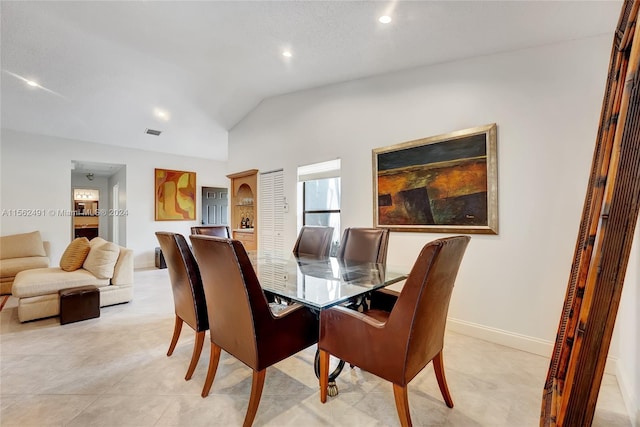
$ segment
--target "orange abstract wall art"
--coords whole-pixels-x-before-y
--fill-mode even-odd
[[[195,220],[196,200],[196,174],[192,172],[169,170],[155,168],[155,221],[178,220]]]

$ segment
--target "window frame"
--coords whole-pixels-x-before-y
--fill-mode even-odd
[[[341,215],[341,207],[340,205],[340,209],[322,210],[306,210],[306,185],[308,182],[315,181],[323,179],[334,179],[340,177],[336,177],[332,178],[321,178],[312,180],[302,181],[302,220],[303,226],[307,225],[306,216],[307,214],[311,214],[336,213]],[[341,206],[341,200],[339,201]]]

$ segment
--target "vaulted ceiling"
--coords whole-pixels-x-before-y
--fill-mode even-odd
[[[403,69],[604,34],[613,34],[622,1],[388,1],[117,1],[1,1],[1,117],[3,128],[149,150],[226,160],[228,131],[264,99],[282,94]],[[145,134],[146,128],[163,131],[159,137]],[[384,25],[377,20],[382,15],[389,15],[393,21]],[[282,56],[283,51],[290,51],[291,57]]]

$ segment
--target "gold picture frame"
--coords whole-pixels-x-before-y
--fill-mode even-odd
[[[196,208],[196,176],[195,172],[181,171],[155,168],[155,221],[195,220],[196,216],[195,212]]]
[[[497,127],[494,123],[486,125],[402,143],[372,150],[373,164],[373,205],[374,225],[379,228],[387,228],[394,231],[493,234],[498,234],[497,144]]]

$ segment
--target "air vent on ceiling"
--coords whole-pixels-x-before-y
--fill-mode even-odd
[[[145,128],[145,133],[150,135],[159,136],[161,133],[161,131],[147,128],[146,130]]]

